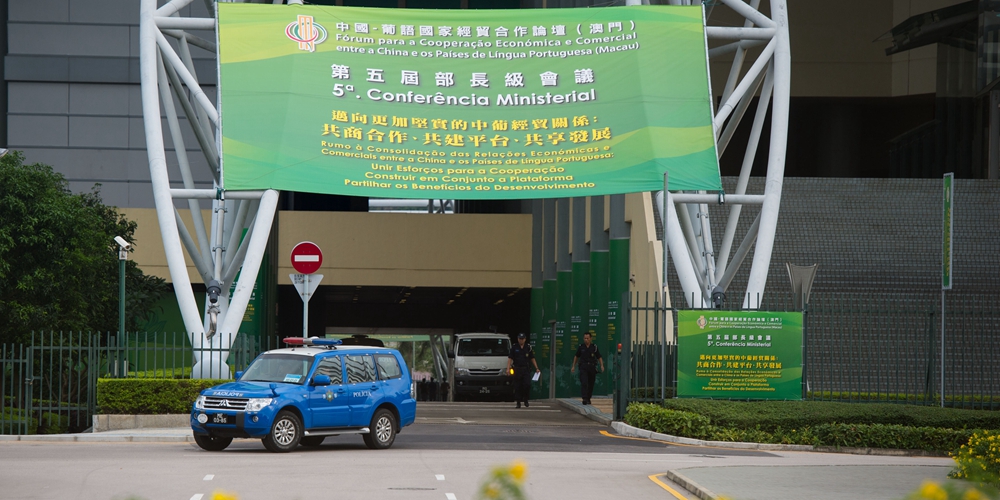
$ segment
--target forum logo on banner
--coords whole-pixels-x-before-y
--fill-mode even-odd
[[[721,190],[715,143],[702,10],[701,6],[641,6],[588,9],[458,11],[219,3],[220,83],[226,190],[274,189],[370,197],[485,199],[511,199],[601,195],[661,189],[665,172],[674,190]]]
[[[298,48],[305,51],[314,52],[316,45],[325,41],[328,36],[326,29],[321,25],[314,22],[313,16],[299,15],[296,21],[288,24],[285,28],[285,33],[286,37],[298,43]]]

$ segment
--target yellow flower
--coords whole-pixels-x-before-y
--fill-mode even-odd
[[[492,485],[491,485],[486,489],[485,493],[486,497],[491,499],[498,498],[499,494],[499,490],[496,486]]]
[[[942,489],[938,483],[931,481],[925,481],[920,488],[920,494],[922,498],[933,500],[947,500],[947,492]]]
[[[986,500],[982,493],[978,490],[974,488],[969,488],[971,489],[966,490],[962,497],[962,500]]]
[[[230,493],[216,490],[218,491],[212,492],[211,500],[238,500],[238,495],[234,493]]]
[[[515,461],[510,468],[510,473],[514,480],[518,482],[522,482],[527,474],[527,464],[521,461]]]

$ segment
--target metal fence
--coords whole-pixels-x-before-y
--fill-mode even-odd
[[[815,295],[803,311],[803,394],[809,400],[856,402],[884,402],[977,409],[1000,409],[1000,341],[994,338],[1000,331],[1000,296],[952,294],[946,297],[943,322],[940,294],[889,295],[872,293]],[[658,402],[674,397],[677,377],[676,340],[677,308],[666,307],[656,294],[633,294],[628,301],[627,325],[623,328],[622,353],[615,363],[620,371],[617,394],[626,396],[616,401],[616,416],[620,416],[628,402]],[[778,312],[793,311],[791,297],[773,297],[761,302],[759,310]]]
[[[96,387],[98,378],[191,378],[197,353],[209,360],[216,358],[207,354],[217,353],[228,354],[227,363],[231,373],[243,369],[261,352],[277,347],[277,339],[256,337],[238,334],[228,349],[228,339],[219,338],[214,345],[193,347],[185,333],[128,333],[121,337],[105,333],[46,332],[33,334],[29,345],[0,345],[0,434],[18,434],[82,432],[91,426],[96,407]],[[211,366],[204,369],[211,374]]]
[[[861,402],[876,401],[926,405],[938,405],[974,409],[999,409],[1000,403],[1000,343],[994,337],[1000,330],[1000,297],[971,294],[951,294],[946,297],[943,322],[940,294],[929,293],[921,295],[861,297],[849,295],[831,295],[814,297],[805,312],[805,381],[808,399]]]

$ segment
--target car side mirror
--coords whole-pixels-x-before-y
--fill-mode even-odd
[[[455,352],[452,350],[448,350],[446,353],[447,357],[451,359],[454,359],[455,357]]]
[[[236,371],[234,380],[239,380],[242,376],[245,373],[242,371]]]
[[[315,375],[312,380],[312,385],[317,386],[327,386],[331,384],[331,378],[327,375]]]

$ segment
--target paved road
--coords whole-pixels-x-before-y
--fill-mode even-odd
[[[809,452],[770,452],[678,445],[612,435],[609,429],[552,402],[536,402],[531,408],[516,410],[506,403],[420,403],[417,423],[404,429],[391,450],[367,451],[358,435],[329,438],[319,449],[301,448],[290,454],[269,454],[257,440],[237,440],[224,452],[208,453],[187,442],[140,442],[126,443],[47,441],[0,441],[0,500],[25,498],[50,499],[122,499],[126,498],[200,500],[217,490],[237,493],[240,499],[383,498],[396,499],[473,500],[480,483],[493,467],[523,459],[530,466],[525,491],[531,499],[605,500],[609,498],[662,499],[695,499],[679,483],[692,482],[706,490],[738,500],[787,500],[806,498],[820,500],[895,499],[918,487],[923,478],[943,480],[953,462],[945,458],[868,456]],[[190,433],[186,428],[118,432],[138,439],[183,438]]]

